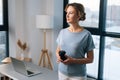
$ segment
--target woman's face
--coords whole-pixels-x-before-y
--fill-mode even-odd
[[[78,23],[79,19],[79,16],[78,16],[76,11],[74,7],[70,6],[69,6],[66,11],[66,17],[67,23],[73,24]]]

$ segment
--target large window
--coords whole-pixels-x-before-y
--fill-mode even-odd
[[[6,31],[0,31],[0,61],[4,58],[6,57]]]
[[[105,47],[106,45],[105,49],[105,53],[104,68],[104,79],[109,80],[119,80],[119,79],[120,73],[119,75],[120,69],[119,71],[120,66],[119,62],[120,60],[119,55],[120,57],[120,38],[118,38],[106,37],[105,42]]]
[[[95,55],[94,60],[92,64],[87,64],[87,72],[88,76],[90,76],[96,78],[97,78],[98,72],[98,67],[99,53],[99,43],[100,37],[95,35],[92,36],[94,41],[95,47],[94,54],[95,52],[94,57]],[[92,73],[91,74],[91,72],[92,72]]]
[[[87,72],[88,76],[95,78],[99,80],[119,80],[119,76],[120,76],[119,72],[120,72],[119,68],[120,66],[118,61],[120,60],[119,55],[120,57],[119,51],[120,53],[120,15],[119,17],[120,9],[120,0],[64,0],[64,8],[67,3],[74,3],[72,2],[82,3],[84,5],[86,14],[86,20],[82,22],[80,22],[80,26],[81,25],[87,29],[92,33],[95,45],[94,56],[94,62],[91,64],[87,64]],[[65,21],[65,13],[64,15],[64,26],[68,25],[67,24]]]
[[[107,7],[107,11],[106,22],[107,20],[106,25],[107,23],[106,27],[106,31],[111,32],[116,32],[120,33],[120,14],[119,16],[120,10],[120,0],[114,0],[116,1],[112,0],[108,0]]]
[[[92,3],[93,2],[95,3],[89,4],[91,3],[91,0],[69,0],[69,3],[78,2],[78,3],[82,3],[85,7],[86,16],[86,20],[81,22],[80,23],[81,26],[92,27],[98,27],[99,17],[99,5],[100,1],[98,0],[92,0]],[[87,14],[88,13],[90,14]]]
[[[103,78],[109,80],[119,80],[120,73],[119,75],[120,69],[119,71],[120,63],[119,65],[120,57],[119,59],[120,53],[120,34],[119,36],[120,31],[120,14],[119,16],[120,10],[120,0],[108,0],[107,3],[106,18],[106,24],[110,24],[108,25],[106,25],[105,28],[108,33],[114,36],[115,36],[116,33],[116,36],[117,36],[119,37],[109,37],[105,37],[105,47],[106,45],[105,50],[104,54],[105,52],[104,65],[104,73]]]
[[[0,25],[4,24],[3,23],[3,2],[4,1],[0,0]]]
[[[1,61],[1,60],[5,58],[6,56],[10,56],[7,54],[9,54],[8,47],[8,9],[7,5],[8,7],[7,0],[0,0],[0,63]]]

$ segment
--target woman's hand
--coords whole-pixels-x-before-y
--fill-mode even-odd
[[[60,57],[58,53],[57,55],[57,63],[63,62],[63,61]]]
[[[87,54],[87,57],[85,58],[80,58],[76,59],[78,58],[73,58],[69,56],[66,55],[67,59],[63,61],[61,61],[65,64],[74,64],[72,63],[77,64],[85,64],[92,63],[94,58],[93,52],[94,53],[92,49],[91,52],[90,50]]]
[[[60,58],[59,53],[60,49],[61,51],[60,46],[57,46],[56,52],[57,62],[58,63],[62,62],[63,60]]]
[[[69,56],[65,55],[67,58],[66,60],[62,61],[61,62],[65,64],[70,64],[74,63],[74,61],[75,59]]]

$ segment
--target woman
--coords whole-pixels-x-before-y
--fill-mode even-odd
[[[93,49],[95,48],[91,34],[88,30],[84,29],[83,27],[79,25],[79,21],[84,21],[85,19],[85,13],[84,6],[82,4],[78,3],[70,3],[72,4],[67,4],[65,9],[66,13],[66,18],[67,22],[69,25],[70,26],[66,28],[61,30],[57,39],[58,46],[57,47],[56,51],[57,61],[59,64],[59,80],[86,80],[86,64],[91,63],[92,63],[94,58]],[[66,60],[62,60],[59,55],[59,51],[62,51],[60,50],[64,50],[66,53],[65,57],[67,57],[67,59]]]

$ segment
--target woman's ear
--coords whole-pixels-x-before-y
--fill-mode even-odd
[[[80,20],[81,16],[79,11],[78,16],[78,20]]]
[[[79,14],[77,20],[79,21],[81,17]]]

